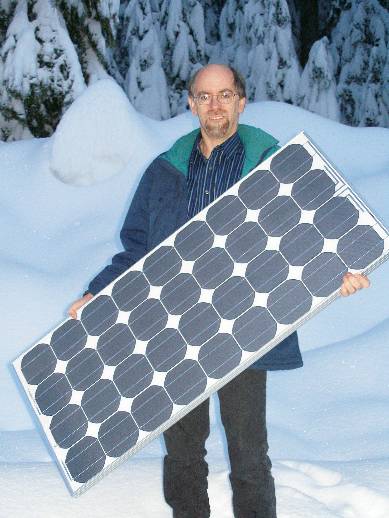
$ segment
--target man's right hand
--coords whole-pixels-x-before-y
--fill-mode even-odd
[[[81,298],[75,301],[70,307],[68,311],[69,316],[72,318],[76,319],[77,317],[77,311],[93,298],[93,296],[91,293],[87,293]]]

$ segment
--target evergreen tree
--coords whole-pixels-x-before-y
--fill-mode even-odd
[[[222,5],[221,3],[213,0],[204,0],[203,4],[204,12],[204,26],[206,38],[206,42],[210,45],[215,45],[220,39],[219,29],[218,28]]]
[[[302,32],[301,28],[302,22],[301,17],[302,19],[301,1],[297,0],[287,0],[291,19],[293,40],[296,52],[299,57],[301,63],[301,36]]]
[[[266,39],[268,27],[267,24],[267,7],[263,1],[250,0],[246,7],[244,14],[244,30],[246,46],[245,50],[247,63],[246,77],[247,91],[247,96],[249,100],[264,100],[269,98],[267,92],[267,70],[268,64],[271,54]]]
[[[337,24],[342,13],[350,9],[352,5],[352,0],[330,0],[329,11],[327,23],[324,28],[325,33],[328,35],[331,31]]]
[[[310,49],[314,42],[323,35],[319,32],[319,2],[324,0],[294,0],[298,9],[299,17],[302,29],[299,35],[299,48],[298,48],[300,63],[304,66],[307,62]],[[325,0],[328,4],[328,0]],[[291,0],[289,0],[290,4]]]
[[[0,96],[0,110],[5,123],[2,127],[2,139],[17,139],[31,134],[37,137],[49,136],[54,130],[64,111],[85,87],[84,81],[78,59],[60,16],[49,0],[19,0],[1,50],[2,67],[0,80],[2,85]]]
[[[360,125],[389,126],[389,116],[388,92],[389,84],[388,70],[389,54],[389,14],[377,0],[355,0],[348,8],[342,12],[336,25],[331,34],[332,43],[331,47],[336,68],[336,75],[338,82],[338,96],[340,101],[341,117],[345,123],[356,126]]]
[[[335,0],[318,0],[318,27],[320,35],[328,35],[328,30],[327,32],[328,25],[334,5],[333,2]]]
[[[127,29],[128,21],[125,15],[129,2],[129,0],[120,0],[120,5],[118,13],[115,42],[113,48],[113,60],[116,65],[119,76],[117,79],[120,85],[124,85],[124,79],[128,71],[129,65],[129,59],[127,45]]]
[[[169,97],[170,111],[172,116],[185,111],[187,104],[187,82],[196,69],[205,63],[205,37],[203,8],[198,0],[164,0],[161,7],[160,26],[160,39],[163,58],[163,65],[169,89]]]
[[[300,67],[293,41],[291,26],[291,20],[286,0],[249,0],[245,6],[244,27],[240,32],[246,43],[247,67],[246,74],[249,100],[263,100],[268,99],[295,103],[297,99],[297,87],[300,77]]]
[[[134,107],[146,115],[159,119],[167,119],[170,115],[166,80],[162,65],[162,59],[157,32],[155,29],[149,0],[131,0],[125,11],[124,16],[127,21],[127,36],[126,40],[130,65],[128,71],[125,84],[129,98]]]
[[[4,117],[1,108],[2,99],[5,99],[5,91],[1,92],[4,87],[4,65],[0,56],[0,141],[1,140],[6,140],[12,134],[13,134],[16,128],[14,128],[15,124],[11,120],[7,121]],[[16,0],[3,0],[0,6],[0,49],[5,39],[8,27],[13,15],[16,5]]]
[[[221,61],[237,68],[246,78],[248,65],[247,58],[247,43],[245,39],[245,7],[248,0],[227,0],[222,10],[220,17],[220,31],[221,49],[220,53]]]
[[[108,73],[120,81],[117,68],[113,58],[113,48],[115,44],[120,0],[56,0],[57,5],[63,16],[71,39],[75,46],[85,79],[88,83],[93,80],[105,77]]]
[[[0,47],[4,40],[6,35],[7,29],[12,18],[17,3],[16,0],[2,0],[0,7]]]
[[[303,71],[299,85],[298,104],[304,108],[334,120],[339,120],[340,116],[336,92],[336,82],[334,76],[334,66],[332,56],[329,49],[329,42],[327,37],[324,37],[312,46],[307,63]]]

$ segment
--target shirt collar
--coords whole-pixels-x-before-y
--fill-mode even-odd
[[[231,157],[239,148],[244,146],[243,145],[237,131],[234,134],[221,144],[215,147],[212,152],[211,155],[215,152],[220,155],[222,152],[227,159]],[[203,158],[205,158],[201,151],[199,144],[201,139],[201,132],[199,132],[195,144],[196,148]]]

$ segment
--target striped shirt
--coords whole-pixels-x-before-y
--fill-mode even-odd
[[[201,151],[199,146],[201,138],[201,133],[199,133],[192,150],[189,163],[189,169],[187,179],[189,199],[188,202],[188,212],[189,218],[193,217],[228,189],[240,179],[243,167],[245,155],[244,147],[237,132],[224,142],[213,149],[209,159],[205,158]]]

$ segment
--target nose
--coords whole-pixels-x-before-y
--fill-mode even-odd
[[[217,98],[217,95],[212,95],[211,98],[209,105],[212,109],[214,107],[219,108],[220,104]]]

